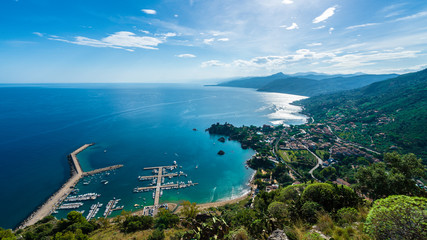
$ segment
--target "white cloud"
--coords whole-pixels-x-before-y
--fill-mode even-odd
[[[330,28],[329,29],[329,34],[333,34],[332,33],[335,29],[332,27]]]
[[[284,25],[279,27],[284,28],[287,30],[290,30],[299,29],[299,27],[296,23],[292,23],[292,25],[290,26]]]
[[[208,61],[202,62],[201,65],[202,68],[211,67],[218,67],[225,66],[227,65],[218,60],[210,60]]]
[[[68,40],[57,37],[52,37],[48,39],[58,41],[60,41],[80,45],[96,47],[104,47],[122,49],[129,51],[135,51],[130,48],[136,48],[151,49],[155,50],[159,44],[163,43],[165,39],[164,40],[152,37],[145,37],[147,36],[140,37],[135,35],[134,33],[125,31],[120,31],[122,32],[117,32],[99,40],[80,36],[75,37],[75,40]]]
[[[176,33],[168,32],[170,33],[161,34],[159,35],[166,37],[174,37],[178,35]]]
[[[238,59],[229,64],[221,62],[217,60],[213,60],[202,63],[202,67],[227,67],[250,68],[264,68],[270,70],[275,70],[282,69],[288,65],[293,64],[299,62],[310,60],[317,61],[323,59],[330,59],[336,56],[335,54],[329,52],[325,52],[319,53],[311,51],[307,49],[299,49],[293,54],[281,56],[262,56],[253,58],[249,60]]]
[[[313,22],[314,23],[316,24],[324,21],[331,17],[335,14],[336,6],[332,7],[331,7],[327,9],[319,16],[314,19]]]
[[[290,4],[294,3],[293,0],[283,0],[282,3],[285,4]]]
[[[208,45],[212,44],[215,40],[214,38],[210,38],[208,39],[204,39],[203,42]]]
[[[150,9],[141,9],[141,11],[145,13],[150,15],[154,15],[157,14],[156,10]]]
[[[309,43],[311,44],[307,44],[307,46],[311,47],[318,46],[322,46],[322,43]]]
[[[39,37],[43,37],[43,34],[39,32],[33,32],[33,34],[39,36]]]
[[[177,18],[180,16],[177,14],[175,14],[174,17]]]
[[[192,54],[178,54],[180,55],[176,55],[176,57],[183,58],[195,58],[196,56]]]
[[[379,62],[398,59],[415,58],[420,51],[404,51],[401,49],[392,49],[394,50],[372,51],[360,53],[352,53],[344,54],[340,56],[337,56],[325,62],[334,64],[330,67],[343,68],[350,68],[371,65],[373,65]]]
[[[217,39],[217,41],[225,42],[229,41],[229,38],[221,38]]]
[[[420,12],[409,16],[399,18],[393,21],[403,21],[407,20],[414,19],[422,17],[427,16],[427,11],[422,11],[424,12]]]
[[[320,25],[322,26],[312,28],[313,30],[317,30],[322,29],[326,27],[325,25]]]
[[[378,25],[380,23],[365,23],[367,24],[356,25],[347,27],[346,29],[350,29],[348,30],[353,29],[362,28],[372,26]]]

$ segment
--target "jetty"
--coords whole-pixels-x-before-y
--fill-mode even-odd
[[[90,175],[123,167],[123,165],[116,165],[87,172],[83,171],[76,155],[95,144],[93,142],[89,144],[85,144],[76,150],[71,153],[68,157],[69,163],[70,163],[71,175],[67,182],[44,203],[36,210],[25,220],[21,223],[18,229],[21,229],[34,224],[40,220],[54,212],[68,196],[74,189],[74,188],[82,177],[88,176]]]
[[[164,183],[162,186],[165,177],[171,178],[173,177],[186,176],[188,175],[182,172],[176,173],[168,173],[165,171],[169,170],[171,171],[177,168],[176,162],[174,162],[174,165],[167,166],[147,167],[143,170],[153,170],[153,175],[147,176],[138,176],[138,179],[142,181],[145,180],[153,180],[153,186],[144,187],[140,187],[134,188],[134,192],[138,193],[139,192],[144,192],[154,190],[153,194],[154,202],[154,206],[145,208],[153,210],[151,211],[143,211],[149,213],[153,216],[157,213],[158,208],[160,207],[159,202],[160,198],[163,194],[163,190],[184,188],[197,185],[199,183],[194,183],[191,181],[187,181],[187,183],[183,182],[171,183]]]

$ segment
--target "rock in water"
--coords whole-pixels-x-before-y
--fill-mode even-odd
[[[221,137],[217,140],[220,142],[224,143],[225,142],[225,138],[223,137]]]
[[[220,155],[224,155],[226,153],[222,150],[221,150],[216,154]]]
[[[268,238],[268,240],[289,240],[289,239],[283,230],[278,229],[274,231],[273,232]]]

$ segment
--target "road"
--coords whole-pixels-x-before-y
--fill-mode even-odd
[[[314,153],[311,151],[305,146],[304,146],[308,152],[310,152],[317,160],[317,164],[308,172],[311,174],[312,178],[313,178],[319,181],[318,179],[314,177],[313,173],[317,168],[323,164],[323,160]]]

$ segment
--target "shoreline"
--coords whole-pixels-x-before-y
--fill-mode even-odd
[[[16,229],[21,229],[34,224],[45,217],[51,214],[54,210],[71,192],[79,181],[83,175],[83,173],[76,155],[95,143],[86,144],[71,153],[68,157],[70,164],[70,169],[71,175],[69,179],[53,194],[41,205],[34,211],[23,221],[19,225]]]
[[[83,177],[106,171],[107,171],[123,167],[123,165],[116,165],[98,169],[93,170],[88,172],[84,172],[81,167],[77,155],[78,154],[93,145],[94,143],[85,144],[79,148],[68,155],[68,159],[70,166],[70,178],[54,193],[42,204],[35,210],[24,220],[21,222],[15,230],[21,229],[29,226],[33,225],[45,217],[50,215],[68,196],[74,189],[77,184]]]

